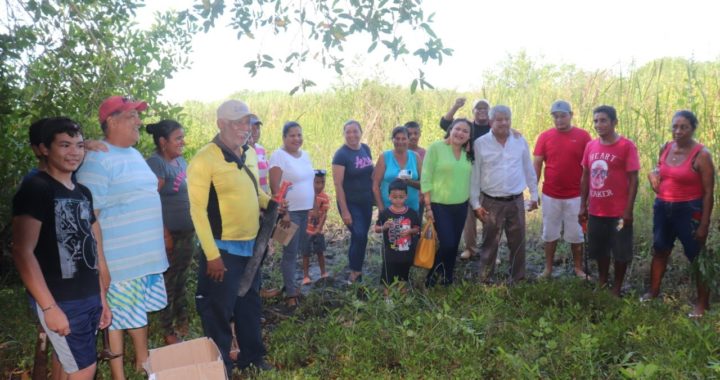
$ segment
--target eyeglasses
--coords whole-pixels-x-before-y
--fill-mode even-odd
[[[322,169],[316,169],[315,171],[314,169],[315,176],[325,176],[326,174],[326,170]]]

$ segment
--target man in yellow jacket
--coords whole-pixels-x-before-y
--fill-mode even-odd
[[[237,100],[228,100],[217,109],[217,125],[220,131],[213,141],[202,148],[191,161],[187,170],[191,217],[204,254],[200,256],[196,304],[205,335],[213,339],[220,349],[229,379],[235,365],[242,369],[252,366],[264,370],[273,368],[264,361],[265,350],[261,335],[261,299],[259,295],[259,273],[254,273],[253,285],[244,297],[238,297],[238,289],[247,265],[252,255],[259,224],[260,209],[266,207],[270,198],[258,185],[257,153],[247,145],[251,131],[250,118],[254,116],[245,103]],[[234,318],[235,334],[242,354],[235,364],[229,357],[232,337],[230,322]]]

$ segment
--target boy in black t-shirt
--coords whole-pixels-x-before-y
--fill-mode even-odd
[[[109,284],[109,276],[100,244],[94,238],[99,236],[99,226],[95,219],[90,191],[73,180],[72,174],[82,162],[84,156],[83,137],[78,124],[67,118],[50,118],[42,125],[40,151],[45,164],[44,170],[25,180],[13,199],[13,258],[24,284],[31,296],[40,321],[50,340],[65,372],[69,374],[70,379],[93,379],[96,367],[96,331],[110,324],[111,314],[105,300],[105,290]]]
[[[419,219],[417,213],[403,204],[407,198],[407,184],[401,180],[395,180],[389,184],[389,197],[391,205],[380,212],[374,231],[378,233],[383,232],[383,259],[381,281],[385,286],[385,294],[387,295],[389,285],[396,281],[408,281],[409,271],[412,264],[419,230]]]

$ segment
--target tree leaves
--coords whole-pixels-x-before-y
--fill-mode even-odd
[[[432,28],[434,13],[426,17],[422,8],[422,0],[309,0],[302,2],[287,0],[242,0],[227,4],[232,16],[230,26],[237,31],[237,39],[252,38],[266,30],[270,31],[275,35],[299,36],[300,42],[287,58],[267,59],[268,52],[257,52],[262,58],[247,62],[245,66],[253,77],[263,68],[270,69],[280,68],[289,73],[299,72],[301,67],[312,62],[318,63],[324,68],[334,70],[339,76],[345,72],[341,54],[350,37],[357,35],[369,35],[371,39],[366,52],[371,53],[380,47],[380,54],[384,54],[384,61],[397,60],[403,57],[415,58],[423,65],[431,61],[442,63],[444,57],[452,55],[453,50],[445,47]],[[206,32],[223,12],[225,0],[198,0],[196,4],[187,11],[194,19],[203,20]],[[409,33],[424,35],[424,46],[416,47],[411,55],[407,42]],[[415,88],[432,88],[424,78],[417,81]],[[292,89],[291,94],[307,87],[301,84]]]
[[[412,81],[410,91],[411,89],[411,93],[415,93],[417,89],[418,85],[419,85],[421,89],[426,89],[424,88],[433,89],[435,88],[430,83],[426,81],[425,77],[425,73],[421,70],[419,70],[419,73],[417,78]]]
[[[384,55],[385,59],[416,58],[420,66],[434,60],[439,63],[453,51],[444,46],[431,28],[433,15],[425,17],[421,0],[308,0],[301,2],[289,0],[198,0],[189,8],[179,12],[160,12],[149,30],[140,30],[134,22],[136,10],[145,5],[145,0],[96,0],[91,2],[66,0],[6,0],[5,13],[0,15],[0,123],[0,138],[6,137],[15,143],[30,122],[50,115],[66,115],[79,121],[88,136],[99,136],[100,130],[95,116],[101,99],[113,94],[128,94],[151,103],[149,114],[166,117],[178,114],[178,108],[156,102],[159,93],[176,71],[187,66],[193,36],[201,31],[208,32],[227,11],[231,18],[230,26],[237,32],[238,39],[251,38],[266,30],[275,35],[299,36],[299,41],[283,59],[261,51],[243,66],[254,76],[262,69],[279,69],[299,75],[299,83],[289,92],[305,91],[316,84],[312,79],[301,76],[302,66],[312,61],[341,76],[345,69],[343,51],[351,36],[361,35],[370,36],[367,52]],[[16,173],[25,172],[34,163],[23,144],[9,144],[0,154],[4,159],[0,165],[0,181],[6,185],[0,192],[0,223],[5,222],[9,197],[19,178]],[[432,87],[421,70],[411,85],[411,91]],[[422,33],[426,41],[422,47],[408,46],[409,33]]]
[[[158,102],[157,98],[165,83],[177,70],[187,66],[192,37],[201,28],[189,13],[162,12],[156,15],[155,23],[147,30],[141,30],[134,23],[135,11],[145,3],[137,0],[99,0],[88,2],[65,0],[24,1],[19,0],[8,0],[5,13],[0,16],[0,138],[20,143],[4,145],[0,153],[0,180],[5,186],[0,191],[0,231],[8,220],[9,199],[23,173],[36,164],[27,147],[27,126],[33,121],[42,117],[62,115],[71,117],[83,125],[86,137],[98,137],[100,133],[97,117],[97,108],[105,97],[116,94],[129,95],[149,102],[149,115],[164,117],[178,115],[179,109]],[[216,12],[223,2],[215,2]],[[141,144],[153,144],[146,138]]]

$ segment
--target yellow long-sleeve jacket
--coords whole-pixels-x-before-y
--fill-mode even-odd
[[[197,152],[188,166],[187,175],[191,217],[198,237],[207,260],[213,260],[221,256],[214,240],[250,240],[256,237],[259,227],[260,208],[266,208],[270,198],[263,190],[255,185],[245,170],[238,167],[234,161],[226,159],[221,149],[215,143],[210,143]],[[254,149],[247,149],[245,163],[257,180],[258,176],[257,157]]]

